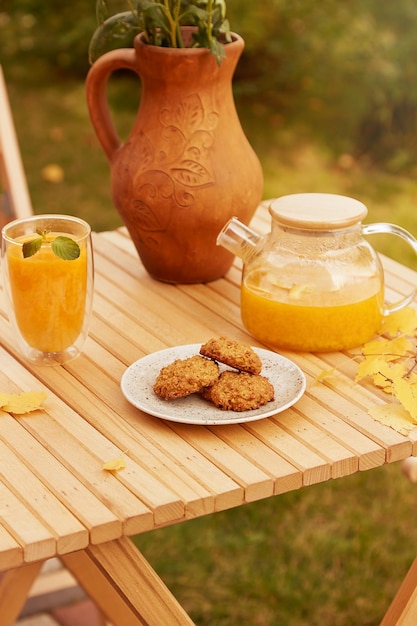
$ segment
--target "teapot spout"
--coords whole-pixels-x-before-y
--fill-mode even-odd
[[[259,251],[260,245],[263,239],[263,237],[248,227],[235,217],[232,217],[221,230],[217,237],[216,244],[223,247],[236,256],[246,261]]]

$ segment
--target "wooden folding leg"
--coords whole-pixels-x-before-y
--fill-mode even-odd
[[[383,619],[380,626],[417,626],[417,557],[411,566],[398,591]]]
[[[35,562],[0,574],[0,620],[1,626],[13,626],[15,623],[25,603],[30,589],[39,573],[42,566],[42,562]]]
[[[126,536],[116,540],[95,546],[60,557],[64,564],[68,568],[84,589],[114,626],[159,626],[163,625],[176,626],[193,626],[193,622],[140,552]]]

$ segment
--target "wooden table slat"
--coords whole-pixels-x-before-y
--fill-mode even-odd
[[[326,431],[300,415],[300,411],[290,409],[283,415],[272,418],[279,423],[280,427],[285,429],[286,431],[316,452],[330,463],[331,467],[331,474],[332,478],[338,478],[342,476],[352,474],[358,470],[358,459],[357,455],[343,446],[333,437],[329,435]]]
[[[304,396],[301,403],[297,405],[296,411],[302,413],[305,418],[318,426],[329,435],[340,443],[343,447],[352,452],[358,457],[359,469],[365,462],[369,468],[379,466],[384,462],[385,452],[383,448],[374,441],[357,430],[333,412],[318,405],[307,393]]]
[[[0,518],[4,526],[13,537],[15,537],[23,548],[24,558],[25,562],[31,562],[52,557],[56,552],[56,539],[53,534],[42,522],[37,515],[31,512],[19,498],[2,482],[0,482]]]
[[[275,451],[270,448],[263,442],[254,436],[245,428],[240,425],[234,424],[229,425],[213,426],[210,428],[215,434],[230,446],[237,450],[267,474],[273,477],[275,483],[274,490],[274,494],[282,493],[302,487],[302,477],[296,467],[290,463]],[[279,482],[274,478],[278,475],[282,478]]]
[[[280,427],[272,420],[263,420],[246,423],[246,428],[273,450],[280,454],[290,463],[299,469],[302,474],[302,482],[303,486],[325,481],[331,479],[331,469],[329,463],[310,448],[304,444]]]
[[[174,423],[170,426],[174,431],[178,433],[195,448],[218,467],[228,474],[232,480],[241,485],[244,490],[244,496],[243,501],[249,502],[254,500],[273,495],[274,491],[274,482],[271,477],[262,470],[239,453],[220,438],[216,436],[214,432],[207,430],[202,431],[199,427],[184,425],[178,425]]]
[[[89,541],[87,529],[81,523],[45,486],[39,479],[34,472],[21,462],[15,451],[7,446],[7,441],[0,440],[0,454],[2,473],[2,479],[11,491],[30,508],[33,514],[38,517],[42,516],[42,522],[51,532],[57,541],[57,552],[62,553],[86,547]],[[5,426],[5,431],[13,418],[2,416]],[[42,503],[42,514],[39,510],[39,503]],[[55,531],[59,525],[59,532]]]

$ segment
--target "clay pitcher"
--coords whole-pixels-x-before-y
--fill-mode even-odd
[[[244,135],[235,107],[232,90],[232,78],[245,41],[234,33],[232,42],[225,45],[226,57],[218,67],[215,57],[205,48],[170,49],[146,44],[140,34],[135,39],[134,48],[114,50],[103,55],[91,67],[86,80],[87,101],[92,124],[110,163],[112,196],[114,204],[128,230],[146,270],[156,279],[173,283],[190,283],[211,281],[223,276],[231,265],[234,255],[216,245],[216,236],[230,217],[236,216],[245,223],[249,222],[262,197],[263,177],[259,161]],[[106,98],[106,84],[112,72],[122,68],[132,70],[140,77],[142,89],[139,110],[132,130],[126,142],[122,143],[115,129]]]

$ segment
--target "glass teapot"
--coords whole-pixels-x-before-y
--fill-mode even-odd
[[[384,272],[378,255],[362,235],[388,233],[401,237],[417,252],[417,241],[409,232],[398,226],[386,223],[361,225],[368,212],[364,204],[354,199],[334,194],[306,193],[284,196],[272,201],[269,210],[272,217],[272,230],[267,236],[261,236],[235,218],[230,219],[218,236],[217,243],[244,260],[241,290],[241,314],[244,325],[253,336],[269,345],[285,349],[315,352],[326,352],[351,348],[367,342],[379,328],[383,317],[409,304],[415,296],[415,289],[409,296],[391,306],[384,304]]]

